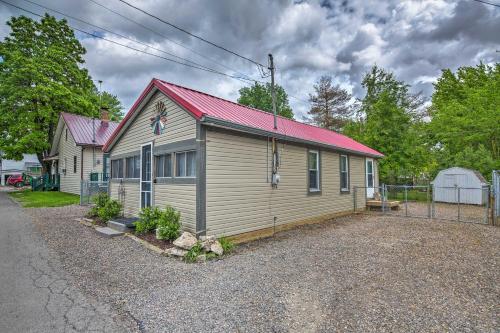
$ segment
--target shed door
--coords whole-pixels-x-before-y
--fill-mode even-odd
[[[141,208],[148,207],[152,206],[152,144],[148,143],[141,147],[141,176],[140,183],[141,201],[140,206]]]

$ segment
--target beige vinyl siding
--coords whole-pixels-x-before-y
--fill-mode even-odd
[[[95,172],[102,173],[103,169],[103,153],[101,148],[95,148],[95,159],[97,165],[93,166],[94,161],[93,152],[93,147],[84,147],[83,150],[83,180],[90,180],[90,172]]]
[[[232,235],[272,227],[275,215],[277,225],[291,223],[353,210],[353,193],[340,194],[339,154],[335,152],[320,150],[321,169],[321,194],[310,195],[307,191],[307,147],[288,144],[278,144],[281,155],[280,182],[278,189],[273,190],[267,180],[271,165],[271,147],[267,148],[266,139],[253,138],[207,130],[207,194],[207,234]],[[350,187],[365,185],[365,158],[350,155]],[[359,197],[358,207],[364,206],[364,196]],[[265,157],[269,153],[269,160]]]
[[[110,196],[114,199],[120,201],[123,205],[123,209],[125,217],[137,216],[139,212],[140,199],[139,184],[137,183],[127,183],[125,182],[121,184],[112,180],[110,183]],[[119,195],[120,188],[122,188],[124,192],[123,196],[121,198]]]
[[[59,160],[58,166],[60,177],[60,191],[80,195],[81,166],[81,147],[77,146],[66,124],[64,124],[59,142],[58,150]],[[76,173],[73,172],[74,156],[77,156]],[[65,138],[66,129],[68,131],[67,142]],[[63,173],[63,169],[66,169],[66,174]]]
[[[164,209],[168,204],[181,212],[181,223],[184,230],[195,233],[196,231],[196,185],[192,184],[155,184],[154,189],[154,205]]]
[[[154,141],[154,145],[159,145],[195,138],[196,136],[196,120],[184,110],[161,93],[157,92],[152,97],[139,114],[129,126],[112,150],[112,155],[127,153],[139,150],[141,145],[149,142]],[[155,104],[160,101],[163,101],[167,110],[167,122],[164,134],[158,136],[153,134],[151,126],[151,118],[155,115],[154,110]]]
[[[110,152],[111,161],[118,155],[139,152],[142,144],[153,142],[153,147],[184,140],[196,138],[196,120],[184,110],[160,92],[156,92],[143,108]],[[168,204],[180,211],[182,224],[186,229],[194,232],[196,221],[196,184],[157,184],[153,183],[153,205],[163,208]],[[130,215],[137,215],[140,209],[139,191],[140,183],[127,183],[123,185],[126,189],[125,198],[125,212]],[[164,133],[160,135],[153,134],[150,120],[155,114],[155,104],[162,100],[167,109],[167,121]],[[113,198],[118,199],[117,189],[118,184],[113,182],[111,194]],[[153,175],[156,170],[153,164]]]

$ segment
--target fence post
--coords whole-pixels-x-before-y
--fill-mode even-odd
[[[459,222],[460,220],[460,187],[456,186],[457,192],[457,211],[458,215],[457,217]]]
[[[408,197],[407,185],[404,185],[404,192],[405,208],[405,215],[407,218],[408,214],[408,209],[407,205]]]
[[[383,184],[382,187],[382,211],[385,215],[385,203],[387,199],[386,197],[387,193],[387,189],[385,184]]]
[[[357,186],[354,186],[353,189],[353,203],[354,213],[356,213],[357,207],[357,200],[356,202],[357,196]]]
[[[482,190],[483,191],[486,189],[486,205],[485,220],[485,224],[489,224],[489,213],[490,195],[490,190],[489,186],[484,186]],[[485,193],[482,193],[482,194],[483,195]]]
[[[431,206],[432,206],[431,209],[431,218],[435,218],[435,186],[436,185],[432,184],[432,195],[431,199],[432,197]]]
[[[428,210],[428,217],[430,220],[431,216],[431,210],[430,193],[430,185],[427,185],[427,191],[426,195]]]

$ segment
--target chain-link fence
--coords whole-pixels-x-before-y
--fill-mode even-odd
[[[449,187],[397,185],[383,185],[379,187],[355,187],[353,196],[355,210],[372,214],[381,214],[406,217],[410,217],[434,219],[454,221],[487,224],[492,223],[490,204],[490,189],[488,185],[481,188]],[[364,196],[365,205],[361,205],[360,195]]]
[[[100,193],[109,193],[108,181],[94,181],[87,180],[81,181],[80,198],[80,205],[88,205],[93,203],[93,198]]]

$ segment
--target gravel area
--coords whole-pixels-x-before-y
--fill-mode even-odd
[[[127,237],[107,239],[98,236],[95,231],[72,220],[85,212],[81,207],[70,206],[59,208],[35,209],[29,210],[36,219],[36,225],[50,247],[58,253],[65,269],[75,278],[80,289],[134,319],[138,330],[146,332],[431,332],[439,331],[486,332],[500,332],[500,258],[500,228],[482,225],[374,215],[362,215],[340,218],[328,223],[303,227],[278,234],[273,238],[239,246],[233,254],[221,260],[198,264],[188,264],[152,253]]]

